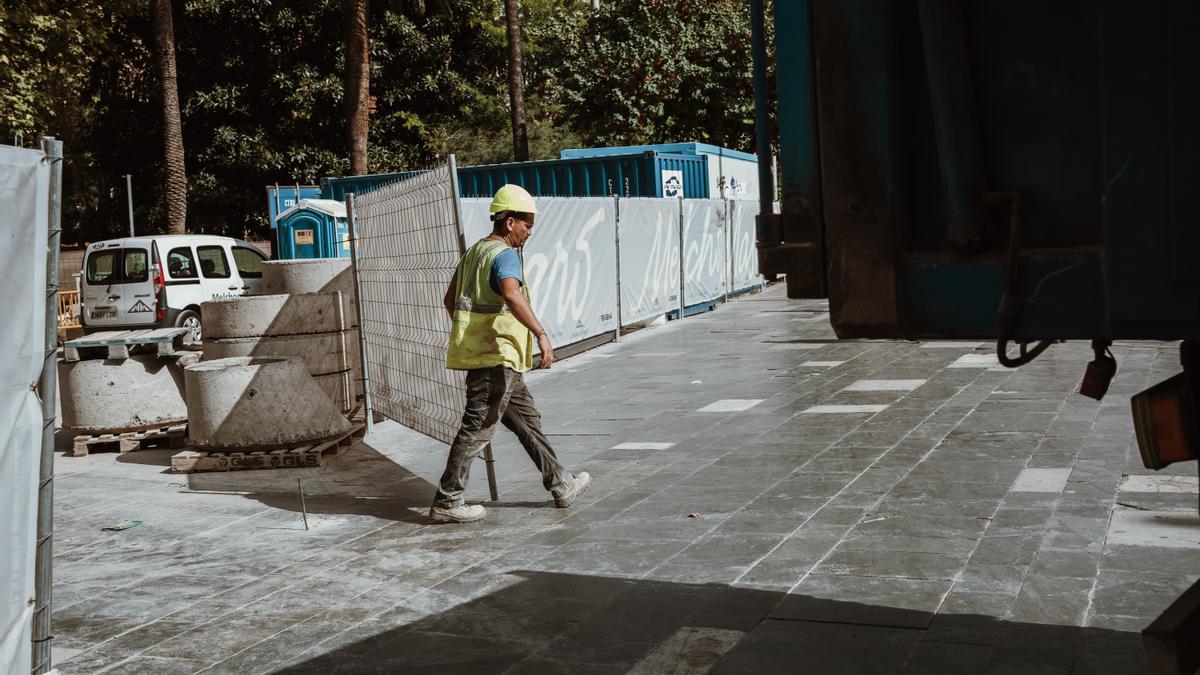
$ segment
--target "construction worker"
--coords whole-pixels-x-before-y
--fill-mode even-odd
[[[463,497],[472,463],[493,436],[497,423],[503,424],[516,435],[542,474],[544,487],[550,491],[557,507],[568,508],[591,480],[588,472],[573,474],[561,465],[541,428],[540,416],[522,375],[532,367],[532,337],[537,337],[542,368],[551,368],[555,354],[546,332],[533,311],[524,279],[522,260],[517,252],[531,236],[537,209],[534,198],[520,186],[506,184],[496,192],[490,206],[493,231],[472,246],[462,258],[445,294],[444,304],[452,320],[446,367],[466,371],[466,404],[460,429],[450,448],[448,462],[429,516],[440,522],[472,522],[486,517],[484,506],[465,504]]]

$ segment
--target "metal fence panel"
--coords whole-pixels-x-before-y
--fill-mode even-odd
[[[620,219],[621,307],[622,323],[627,325],[659,316],[679,308],[680,276],[680,248],[679,244],[680,206],[676,200],[630,198],[619,201]]]
[[[683,200],[684,244],[685,248],[684,257],[685,305],[690,306],[712,301],[721,297],[727,292],[729,262],[727,217],[728,213],[728,201],[716,199]]]
[[[461,254],[457,198],[448,167],[441,167],[365,194],[356,201],[357,261],[363,314],[361,328],[367,347],[370,388],[373,410],[444,443],[451,443],[458,428],[465,400],[464,373],[445,369],[450,321],[443,304],[444,294]]]

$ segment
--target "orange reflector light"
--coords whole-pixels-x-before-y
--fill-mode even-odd
[[[1144,466],[1150,469],[1157,470],[1175,462],[1193,460],[1198,458],[1198,438],[1192,413],[1186,393],[1187,389],[1184,374],[1180,373],[1134,396],[1131,401],[1136,434]]]

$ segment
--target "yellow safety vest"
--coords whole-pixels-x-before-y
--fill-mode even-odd
[[[509,246],[502,241],[485,238],[473,245],[460,262],[455,279],[457,295],[449,343],[446,365],[448,369],[467,370],[504,365],[518,372],[528,371],[532,366],[532,337],[530,331],[511,313],[502,296],[491,288],[489,281],[493,260]],[[528,290],[522,285],[522,292],[528,301]]]

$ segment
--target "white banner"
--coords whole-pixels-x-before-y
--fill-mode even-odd
[[[726,200],[712,199],[690,199],[682,201],[685,230],[684,274],[685,282],[685,306],[692,306],[721,298],[727,291],[729,259],[726,218],[728,206]]]
[[[656,317],[679,309],[680,277],[680,207],[678,202],[649,198],[624,198],[619,201],[620,221],[621,300],[621,319],[626,325]]]
[[[42,426],[40,401],[33,389],[40,375],[45,343],[46,265],[47,257],[49,168],[41,152],[0,145],[0,269],[4,270],[6,289],[6,329],[0,332],[0,515],[0,618],[0,672],[25,673],[31,668],[31,623],[33,610],[37,496]]]
[[[758,200],[738,200],[731,202],[732,215],[731,219],[732,235],[732,275],[731,292],[738,292],[760,286],[764,280],[758,270],[755,217],[758,213]]]
[[[612,198],[562,198],[538,197],[537,202],[539,212],[532,235],[522,251],[526,279],[535,313],[546,329],[553,345],[562,346],[616,330],[616,283],[615,204]],[[468,247],[488,234],[492,229],[487,207],[491,199],[462,199],[465,235]]]

